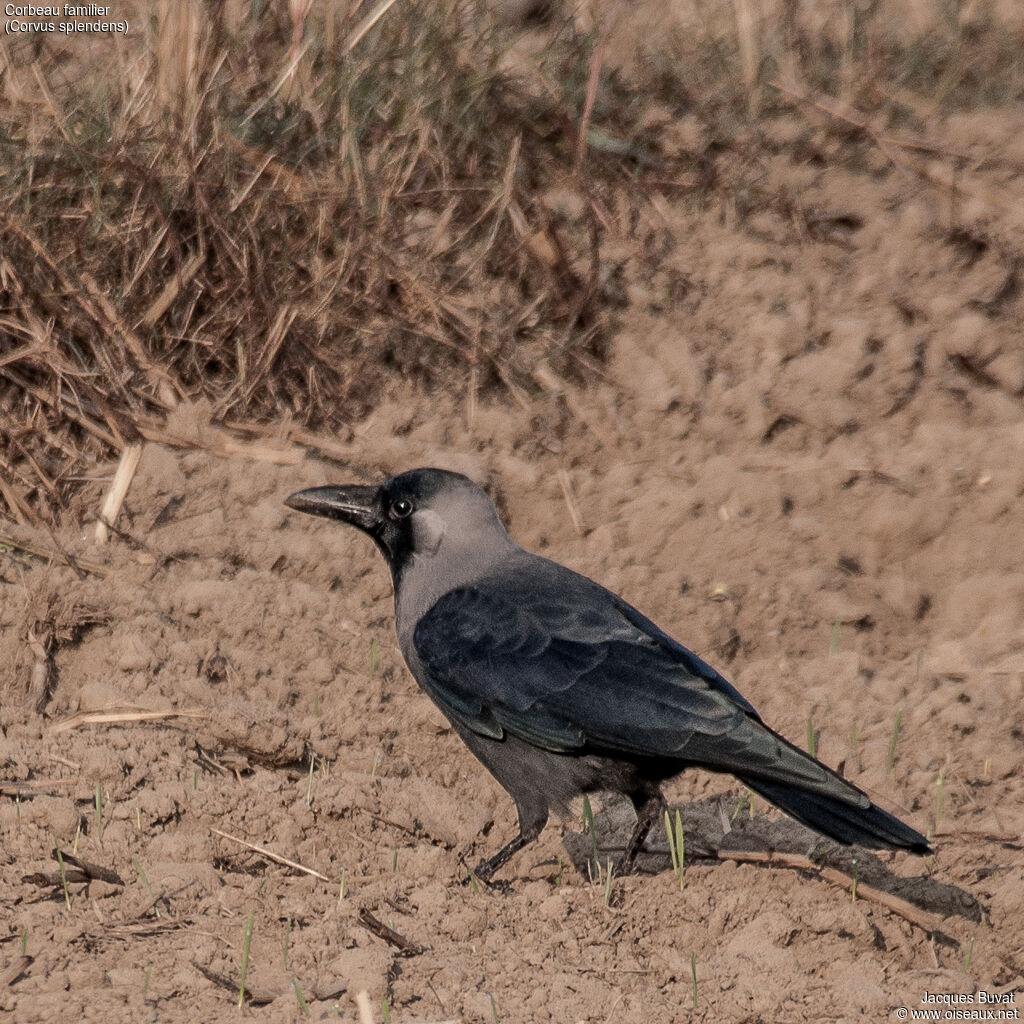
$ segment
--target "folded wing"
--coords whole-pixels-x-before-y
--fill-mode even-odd
[[[413,639],[432,697],[472,730],[498,739],[507,732],[550,750],[669,760],[815,791],[861,808],[871,805],[868,798],[825,767],[763,725],[752,706],[719,674],[616,596],[566,569],[564,581],[523,579],[519,592],[506,577],[449,592],[418,622]]]

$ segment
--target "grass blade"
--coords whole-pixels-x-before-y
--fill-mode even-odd
[[[594,817],[588,796],[584,794],[583,801],[583,812],[584,830],[590,834],[592,845],[592,853],[593,869],[598,878],[601,872],[598,846],[594,821]]]
[[[685,882],[685,838],[681,815],[677,808],[675,816],[674,830],[668,810],[664,812],[664,823],[672,861],[673,871],[679,879],[680,891],[684,890]]]
[[[69,892],[67,882],[65,864],[59,846],[56,849],[56,856],[59,866],[62,885],[67,909],[71,911],[71,905]]]
[[[310,1014],[309,1008],[306,1001],[300,984],[298,978],[292,978],[292,984],[299,1007],[304,1017],[309,1018]]]
[[[894,765],[896,750],[902,724],[902,709],[899,709],[896,714],[890,739],[887,754],[887,774],[891,772]]]
[[[144,869],[138,858],[133,858],[132,861],[134,867],[150,898],[153,902],[153,907],[156,917],[160,918],[160,913],[159,909],[156,905],[156,898]]]
[[[254,921],[254,911],[251,907],[247,917],[244,934],[240,970],[240,979],[238,1001],[237,1005],[241,1008],[244,1004],[246,983]]]

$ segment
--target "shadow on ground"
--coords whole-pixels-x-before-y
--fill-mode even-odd
[[[751,812],[749,805],[732,797],[715,797],[667,809],[674,829],[678,812],[685,837],[685,863],[738,861],[756,864],[768,870],[798,870],[808,877],[840,884],[836,871],[844,876],[852,888],[854,877],[860,890],[869,887],[942,919],[955,915],[975,923],[988,917],[982,904],[967,890],[938,880],[930,875],[933,858],[913,858],[900,856],[900,860],[925,872],[910,877],[897,874],[887,861],[894,855],[879,855],[860,848],[839,846],[789,819]],[[587,832],[567,834],[563,844],[575,868],[584,876],[594,875],[594,840],[600,865],[615,861],[625,846],[636,819],[628,801],[617,801],[594,816],[594,836]],[[654,827],[636,864],[639,873],[652,874],[673,870],[673,860],[665,829]]]

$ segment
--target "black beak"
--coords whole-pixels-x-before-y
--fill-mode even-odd
[[[285,504],[295,510],[348,523],[372,535],[381,522],[382,514],[378,488],[367,486],[351,485],[347,486],[325,486],[308,489],[293,494],[286,499]]]

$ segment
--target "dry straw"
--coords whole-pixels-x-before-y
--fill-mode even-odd
[[[470,419],[490,393],[532,412],[538,399],[563,407],[602,440],[574,395],[598,378],[623,291],[608,252],[630,252],[654,275],[662,246],[649,233],[668,201],[791,209],[794,199],[766,192],[763,118],[797,115],[849,148],[871,147],[930,187],[970,197],[1019,219],[1016,200],[987,193],[966,174],[959,156],[907,127],[939,109],[1019,101],[1024,94],[1024,15],[1014,6],[966,4],[952,20],[941,0],[850,5],[748,0],[658,6],[658,31],[643,32],[645,6],[614,17],[581,7],[528,38],[471,0],[389,0],[355,3],[139,0],[132,6],[134,33],[108,49],[79,40],[54,49],[5,36],[0,44],[0,349],[0,515],[35,531],[45,522],[96,520],[101,501],[95,463],[114,466],[142,438],[171,441],[164,419],[181,402],[206,398],[216,421],[257,434],[267,423],[289,421],[289,434],[323,438],[368,413],[394,380],[465,394]],[[697,122],[689,142],[672,130],[683,120]]]

